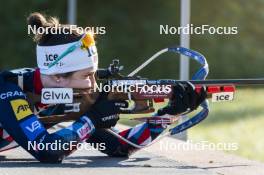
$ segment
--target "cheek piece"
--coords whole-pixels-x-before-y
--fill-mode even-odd
[[[71,43],[52,46],[39,46],[38,44],[36,49],[37,55],[37,63],[40,70],[41,74],[48,75],[52,75],[59,74],[76,71],[88,68],[92,68],[92,71],[96,71],[98,67],[98,56],[97,51],[92,33],[85,33],[79,41],[73,42]]]

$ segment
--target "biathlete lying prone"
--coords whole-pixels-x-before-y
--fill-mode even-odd
[[[66,157],[74,151],[77,147],[71,147],[71,149],[59,150],[48,149],[41,150],[28,148],[28,142],[43,143],[43,144],[59,142],[63,144],[73,142],[77,144],[82,142],[93,143],[105,143],[105,149],[101,151],[110,156],[127,156],[139,149],[124,142],[105,131],[110,128],[114,130],[114,127],[119,119],[120,108],[128,105],[126,101],[120,101],[107,100],[107,93],[100,93],[94,104],[82,115],[68,127],[59,130],[53,133],[49,133],[46,126],[40,120],[36,113],[40,110],[42,115],[54,115],[63,113],[64,109],[60,106],[52,107],[48,107],[40,103],[34,103],[33,108],[30,104],[31,98],[27,94],[40,94],[43,88],[63,88],[86,89],[93,88],[96,84],[95,74],[98,66],[98,55],[95,44],[93,34],[89,32],[80,34],[77,30],[69,34],[63,33],[53,34],[52,32],[45,34],[36,34],[33,39],[37,44],[36,48],[37,62],[38,68],[21,70],[23,73],[18,74],[11,71],[4,71],[0,73],[0,151],[11,149],[18,145],[20,146],[41,162],[56,163],[60,162]],[[167,106],[158,110],[153,116],[168,116],[165,114],[176,115],[182,113],[188,110],[194,110],[204,101],[206,96],[204,91],[198,94],[191,83],[184,85],[179,83],[173,87],[173,94]],[[132,142],[139,145],[146,145],[154,141],[166,128],[164,125],[145,122],[134,127],[120,132],[115,130],[120,135]],[[32,13],[28,18],[28,24],[32,27],[40,28],[61,27],[68,31],[68,25],[61,25],[56,18],[52,17],[46,18],[40,13]]]

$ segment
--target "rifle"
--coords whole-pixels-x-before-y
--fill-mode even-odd
[[[113,91],[108,94],[108,99],[113,100],[127,100],[134,101],[134,106],[127,109],[122,109],[121,114],[146,114],[153,113],[155,110],[153,104],[163,102],[171,97],[172,86],[181,83],[183,84],[188,82],[188,81],[195,85],[195,90],[199,93],[202,86],[206,86],[207,98],[212,98],[213,103],[214,102],[230,101],[234,99],[235,87],[238,86],[249,86],[264,85],[264,79],[217,79],[205,80],[209,72],[209,68],[207,61],[203,55],[195,51],[181,47],[169,47],[171,48],[166,48],[158,52],[151,57],[129,74],[125,76],[121,74],[123,67],[119,65],[119,60],[114,60],[107,69],[99,69],[96,73],[98,80],[102,81],[107,85],[111,86]],[[137,76],[135,76],[137,73],[162,54],[167,52],[172,52],[184,55],[188,58],[197,61],[201,66],[197,72],[194,75],[191,80],[186,81],[167,79],[151,80]],[[201,105],[200,111],[186,121],[175,126],[168,128],[167,134],[172,135],[179,133],[190,128],[204,120],[209,115],[209,104],[207,99]],[[41,120],[47,123],[55,119],[56,123],[68,120],[76,119],[76,116],[62,117],[54,116],[56,117],[41,118]],[[136,118],[135,120],[150,122],[162,122],[166,123],[162,118],[149,116],[151,117]],[[136,147],[141,147],[140,145],[136,145],[130,142],[109,129],[108,131],[112,134],[126,142]],[[166,122],[170,124],[173,122],[177,121],[180,115],[186,115],[193,111],[186,111],[185,113],[172,117],[170,121]],[[123,87],[126,91],[128,89],[131,91],[117,92],[117,86]],[[89,106],[82,106],[83,109],[87,110]],[[142,89],[138,91],[133,91],[137,88]],[[82,95],[80,92],[78,95]],[[81,112],[77,114],[81,115]]]
[[[234,98],[234,94],[237,86],[253,86],[264,85],[264,78],[244,79],[215,79],[205,80],[209,72],[209,67],[206,58],[201,54],[195,51],[186,48],[180,47],[169,47],[171,48],[166,48],[158,52],[148,59],[133,71],[127,76],[120,75],[120,71],[124,68],[119,64],[119,60],[114,60],[107,69],[97,71],[98,78],[106,80],[108,84],[116,86],[119,85],[123,85],[127,87],[135,85],[149,87],[154,85],[158,85],[162,86],[167,85],[172,86],[181,83],[183,84],[188,82],[179,80],[167,79],[151,80],[135,76],[137,73],[162,54],[168,52],[172,52],[184,55],[188,58],[197,61],[201,66],[199,70],[197,71],[189,82],[190,82],[195,85],[196,92],[199,92],[202,86],[206,86],[207,98],[212,98],[212,102],[217,102],[232,101]],[[152,104],[161,102],[171,97],[171,93],[158,93],[146,91],[142,92],[133,92],[129,94],[126,99],[133,100],[135,104],[133,108],[128,110],[123,110],[122,113],[127,114],[131,114],[148,113],[156,111],[155,110]],[[186,121],[174,127],[169,130],[170,136],[181,132],[199,123],[207,117],[209,113],[209,108],[208,99],[200,106],[202,107],[201,111]],[[154,118],[152,117],[148,118],[145,117],[141,118],[136,119],[142,121],[147,121]],[[111,99],[115,99],[119,95],[113,96]],[[188,111],[180,115],[185,115],[189,113]]]

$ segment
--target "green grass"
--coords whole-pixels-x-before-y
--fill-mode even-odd
[[[211,111],[207,119],[200,124],[190,129],[188,134],[190,139],[197,141],[205,140],[209,141],[213,143],[220,143],[218,142],[227,143],[238,143],[238,150],[228,152],[245,157],[254,160],[258,160],[264,162],[264,89],[242,89],[237,91],[235,98],[235,101],[231,102],[219,103],[211,103],[210,106]]]
[[[188,130],[188,136],[190,140],[197,141],[208,141],[214,143],[238,143],[238,150],[234,151],[229,151],[229,153],[235,154],[241,156],[254,160],[258,160],[264,162],[264,89],[239,89],[235,95],[235,99],[233,102],[211,103],[210,101],[210,107],[211,111],[207,119],[206,119],[201,123],[194,127]],[[130,120],[129,121],[130,115],[123,116],[121,122],[125,124],[132,125],[138,123]],[[135,116],[147,116],[145,115],[137,115]]]

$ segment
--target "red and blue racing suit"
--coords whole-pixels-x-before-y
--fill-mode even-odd
[[[67,149],[54,150],[49,148],[43,149],[33,148],[35,149],[29,149],[29,142],[37,144],[41,143],[44,144],[58,142],[62,144],[69,143],[76,145],[81,142],[85,141],[94,145],[104,143],[106,148],[101,151],[111,156],[127,156],[129,155],[138,149],[130,145],[107,132],[105,129],[96,129],[88,116],[84,115],[67,127],[59,130],[53,133],[49,133],[46,127],[41,123],[36,115],[31,111],[27,98],[26,93],[40,94],[43,87],[40,78],[40,73],[38,69],[22,69],[17,73],[12,73],[8,72],[2,73],[0,83],[0,152],[19,146],[23,147],[28,152],[38,160],[42,162],[50,162],[48,163],[60,162],[67,156],[77,149],[75,145]],[[154,124],[144,123],[131,128],[117,133],[132,142],[139,145],[146,145],[154,140],[164,129],[160,124]],[[49,113],[49,115],[56,114],[55,110],[46,109]],[[34,104],[35,109],[39,110],[42,104]]]

